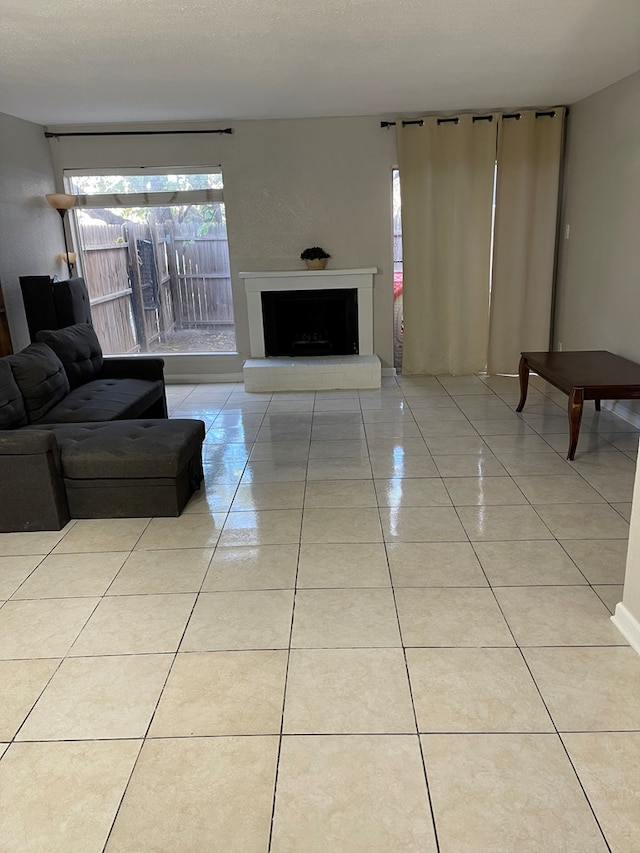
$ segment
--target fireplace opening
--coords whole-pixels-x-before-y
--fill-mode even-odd
[[[306,290],[296,291],[265,291],[261,293],[265,344],[265,355],[273,357],[305,357],[358,354],[358,316],[357,289]]]

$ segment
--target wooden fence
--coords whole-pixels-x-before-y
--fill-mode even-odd
[[[177,281],[177,297],[182,328],[193,328],[215,324],[230,325],[234,323],[228,251],[226,234],[223,228],[216,227],[204,238],[190,234],[186,228],[176,229],[169,233],[168,248],[174,255]]]
[[[84,216],[77,221],[85,280],[89,292],[94,325],[106,353],[147,351],[152,342],[165,339],[175,330],[230,325],[234,323],[227,241],[224,226],[213,223],[207,236],[196,236],[195,228],[163,215],[164,209],[154,209],[147,224],[123,220],[111,224]]]
[[[89,292],[92,316],[95,329],[105,352],[134,352],[142,348],[136,334],[131,305],[132,289],[128,273],[129,263],[128,246],[124,239],[122,225],[96,222],[90,225],[83,224],[79,230],[80,236],[84,278]]]

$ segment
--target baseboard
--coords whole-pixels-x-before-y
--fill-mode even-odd
[[[165,373],[165,382],[167,385],[178,384],[204,384],[244,382],[244,376],[242,372],[235,372],[233,373]],[[381,377],[393,377],[397,376],[395,367],[381,367]]]
[[[611,621],[635,651],[640,655],[640,623],[621,602],[617,604],[614,615],[611,617]]]
[[[167,385],[178,384],[203,384],[226,383],[243,383],[243,373],[231,373],[225,374],[217,373],[207,374],[203,373],[189,374],[174,374],[165,375],[165,382]]]
[[[174,374],[165,376],[165,381],[167,385],[176,384],[190,384],[243,382],[244,378],[242,373],[234,373],[222,374],[218,373],[212,374],[204,374],[200,373],[194,374]],[[384,377],[396,377],[396,369],[392,367],[383,367],[380,374]]]
[[[607,401],[602,400],[602,409],[606,409],[640,430],[640,411],[636,410],[633,406],[634,401],[619,401],[617,400]]]

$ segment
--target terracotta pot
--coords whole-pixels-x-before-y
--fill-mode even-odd
[[[327,262],[327,258],[321,258],[319,259],[315,259],[305,260],[306,265],[308,270],[321,270],[325,269]]]

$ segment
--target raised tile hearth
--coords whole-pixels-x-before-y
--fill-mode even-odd
[[[379,388],[381,384],[381,363],[377,356],[367,356],[355,355],[306,358],[262,358],[248,359],[243,367],[245,390],[251,392],[308,391]]]

